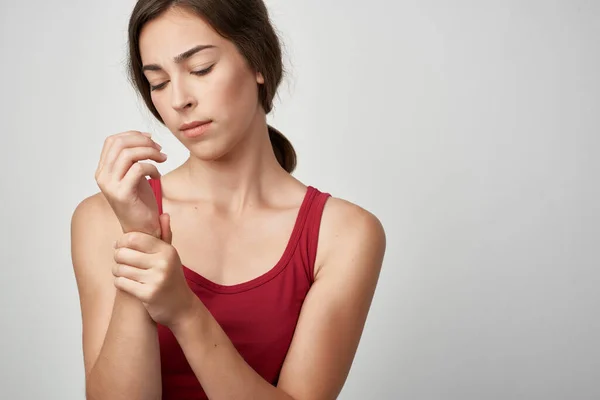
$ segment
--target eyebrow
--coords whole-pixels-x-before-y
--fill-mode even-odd
[[[195,54],[203,50],[216,47],[213,45],[198,45],[180,54],[173,58],[173,61],[177,64],[179,64],[185,60],[189,59],[191,57]],[[142,66],[142,71],[161,71],[163,70],[161,66],[157,64],[150,64]]]

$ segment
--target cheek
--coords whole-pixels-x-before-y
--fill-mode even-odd
[[[214,101],[210,101],[211,105],[217,108],[212,110],[218,115],[227,120],[239,120],[240,123],[250,115],[247,114],[253,115],[256,109],[257,97],[258,95],[256,83],[248,74],[243,71],[231,71],[225,76],[221,76],[216,80],[214,88],[213,97]]]
[[[164,121],[168,126],[169,120],[169,107],[170,105],[168,101],[164,96],[159,94],[155,96],[151,91],[151,99],[154,106]]]

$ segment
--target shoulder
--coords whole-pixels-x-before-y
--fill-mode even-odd
[[[353,361],[376,288],[382,264],[386,238],[382,224],[374,214],[355,204],[335,197],[328,197],[323,210],[319,232],[314,280],[304,301],[294,336],[280,375],[279,387],[302,398],[336,398],[343,386]],[[314,384],[305,385],[306,381]]]
[[[71,228],[79,231],[99,224],[105,226],[113,225],[118,222],[108,202],[102,192],[99,192],[95,194],[83,199],[76,207],[73,212],[71,219]]]
[[[315,271],[317,273],[325,267],[329,269],[334,268],[363,268],[372,269],[374,273],[378,274],[386,247],[386,236],[384,228],[379,218],[369,211],[356,204],[340,198],[330,197],[326,202],[323,212],[319,236],[319,254]],[[363,262],[349,263],[350,259],[359,259]]]

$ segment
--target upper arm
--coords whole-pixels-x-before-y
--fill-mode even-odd
[[[71,221],[71,257],[79,295],[82,320],[82,341],[85,371],[87,377],[99,354],[110,322],[116,289],[113,283],[111,268],[114,261],[113,257],[112,244],[120,232],[118,222],[102,194],[98,193],[85,199],[78,205],[73,213]]]
[[[386,243],[385,233],[379,220],[368,212],[352,204],[332,197],[325,207],[319,242],[319,257],[323,262],[317,273],[315,280],[305,300],[291,346],[283,366],[278,386],[295,399],[335,399],[343,387],[355,355],[373,297],[383,261]]]

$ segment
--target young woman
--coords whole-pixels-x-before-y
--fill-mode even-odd
[[[385,247],[385,234],[378,219],[360,207],[298,182],[291,174],[297,160],[292,146],[282,134],[265,123],[283,72],[280,46],[262,0],[139,0],[134,8],[129,27],[131,80],[156,118],[190,151],[188,161],[162,177],[154,165],[142,160],[165,161],[166,157],[148,133],[132,131],[112,135],[105,140],[95,177],[101,191],[79,203],[72,217],[72,260],[81,302],[86,390],[89,399],[336,399],[346,379],[356,351],[380,273]]]

